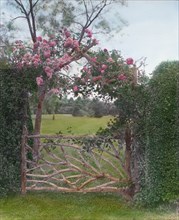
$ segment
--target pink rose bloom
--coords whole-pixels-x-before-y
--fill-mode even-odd
[[[85,65],[82,70],[86,72],[88,71],[88,69]]]
[[[65,42],[64,44],[64,47],[68,48],[66,47],[72,47],[73,45],[73,39],[69,37],[68,37]]]
[[[95,76],[97,77],[93,77],[93,81],[95,82],[101,80],[102,78],[102,76]]]
[[[124,79],[125,81],[127,77],[123,74],[120,74],[118,77],[118,79],[123,81]]]
[[[35,42],[33,46],[35,50],[37,47],[38,49],[39,43],[39,42]]]
[[[67,38],[71,36],[70,32],[66,30],[65,29],[64,33],[66,37]]]
[[[43,43],[46,44],[48,43],[48,41],[44,39],[43,38]]]
[[[53,73],[53,69],[52,69],[48,66],[47,65],[44,69],[45,72],[49,78],[51,78]]]
[[[97,60],[97,58],[96,57],[92,57],[91,60],[92,62],[96,62]]]
[[[55,41],[51,41],[50,43],[49,41],[49,46],[52,47],[56,46],[56,42]]]
[[[44,51],[44,57],[46,58],[50,58],[51,54],[50,51]]]
[[[74,48],[78,48],[79,47],[79,43],[78,40],[73,40],[73,46]]]
[[[127,58],[126,61],[127,65],[132,65],[134,62],[135,61],[131,58]]]
[[[39,35],[36,39],[36,40],[41,42],[42,41],[42,37],[40,36]]]
[[[59,89],[55,88],[52,88],[50,91],[54,94],[58,94],[59,93]]]
[[[39,63],[36,59],[33,63],[35,67],[38,67],[39,65]]]
[[[107,61],[107,62],[112,63],[115,61],[110,57],[109,57]]]
[[[41,75],[40,77],[37,77],[36,80],[37,85],[39,86],[43,84],[43,80]]]
[[[74,92],[78,92],[79,90],[78,86],[74,86],[73,89]]]
[[[104,64],[101,66],[102,70],[106,70],[108,66]]]
[[[99,71],[103,74],[105,71],[106,70],[101,70]]]
[[[91,38],[92,36],[92,31],[88,29],[85,29],[85,33],[87,33],[87,37]]]

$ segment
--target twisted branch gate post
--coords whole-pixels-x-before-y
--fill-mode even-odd
[[[26,148],[27,136],[28,132],[27,134],[27,130],[26,126],[23,126],[22,138],[21,143],[21,193],[22,195],[26,194],[26,185],[27,181],[26,172],[27,167],[26,156]]]

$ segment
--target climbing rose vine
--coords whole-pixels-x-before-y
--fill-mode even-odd
[[[42,38],[41,36],[37,37],[36,42],[32,45],[26,45],[21,41],[16,41],[13,50],[13,63],[18,69],[33,68],[41,68],[41,74],[35,78],[38,86],[42,86],[47,80],[51,80],[55,79],[55,75],[59,75],[63,71],[68,70],[69,65],[74,61],[81,59],[82,57],[86,57],[86,59],[90,59],[89,55],[87,55],[88,51],[94,46],[98,44],[98,41],[94,38],[92,38],[92,32],[88,29],[85,30],[83,39],[78,41],[78,34],[71,34],[67,29],[63,29],[58,35],[51,35],[46,38]]]
[[[142,76],[141,71],[137,67],[137,63],[131,58],[124,59],[119,51],[115,50],[111,51],[105,49],[97,52],[93,52],[93,56],[91,58],[91,62],[87,62],[85,66],[81,70],[81,74],[80,72],[81,77],[77,77],[75,83],[75,92],[89,93],[92,91],[100,93],[100,94],[109,95],[112,97],[117,97],[119,94],[121,89],[124,87],[132,85],[132,84],[140,82],[140,77]]]

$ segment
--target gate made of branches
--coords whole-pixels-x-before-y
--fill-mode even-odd
[[[126,169],[125,168],[125,149],[119,139],[113,139],[108,137],[98,136],[76,136],[56,135],[58,136],[42,135],[37,136],[28,135],[25,127],[22,139],[21,159],[21,191],[24,195],[27,191],[34,190],[38,191],[43,190],[51,191],[74,192],[117,192],[125,196],[130,188],[131,182]],[[28,144],[29,140],[33,140],[35,139],[40,139],[39,143],[40,143],[38,155],[34,156],[33,148]]]

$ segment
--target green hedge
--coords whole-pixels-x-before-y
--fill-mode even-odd
[[[154,72],[153,77],[150,81],[148,90],[149,92],[149,96],[147,113],[146,122],[146,138],[145,161],[145,180],[143,192],[143,198],[148,205],[152,205],[170,201],[177,198],[179,195],[179,177],[178,173],[179,169],[178,163],[179,143],[178,135],[177,133],[179,129],[177,119],[179,114],[179,110],[177,102],[177,93],[179,93],[179,88],[177,82],[178,79],[179,63],[177,60],[172,62],[164,62],[159,65]]]
[[[10,192],[15,192],[20,190],[20,147],[22,131],[22,126],[26,119],[27,119],[24,114],[25,110],[27,107],[27,88],[24,82],[23,78],[23,74],[17,71],[12,69],[7,69],[5,68],[0,70],[0,124],[1,122],[0,131],[0,196],[5,195]],[[31,120],[28,120],[28,123],[32,130],[32,125]],[[29,116],[30,114],[29,110],[28,112]]]

